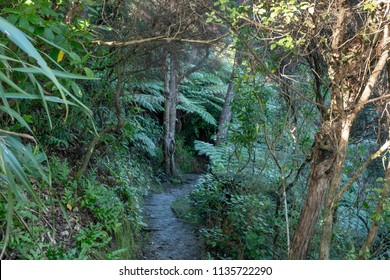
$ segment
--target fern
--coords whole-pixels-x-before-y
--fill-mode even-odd
[[[157,96],[162,94],[164,90],[164,84],[162,81],[156,80],[143,80],[139,81],[132,81],[131,88],[135,94],[139,93],[143,93],[148,94],[157,95]]]
[[[133,137],[133,140],[136,141],[137,145],[142,146],[143,149],[144,147],[144,151],[146,151],[150,156],[155,157],[156,155],[156,151],[157,149],[155,144],[152,139],[148,137],[145,133],[141,132],[140,133],[136,133]]]
[[[197,141],[194,141],[195,146],[195,150],[197,151],[199,155],[204,155],[208,157],[213,167],[217,167],[219,169],[225,169],[228,164],[228,149],[226,145],[216,146],[210,143],[205,142],[196,140]]]
[[[160,112],[164,110],[163,106],[162,105],[164,101],[164,97],[161,95],[156,95],[140,94],[136,94],[134,97],[137,104],[140,106],[153,112]]]
[[[266,181],[271,182],[277,180],[278,169],[272,161],[267,159],[267,152],[263,144],[257,144],[252,146],[234,145],[230,143],[217,146],[213,145],[213,144],[201,141],[194,141],[195,149],[199,155],[204,155],[208,157],[210,161],[210,166],[213,173],[217,173],[224,174],[225,177],[230,176],[233,178],[240,174],[240,177],[247,176],[252,181],[260,180],[264,182]],[[265,169],[269,172],[264,172]]]
[[[223,85],[224,83],[220,77],[214,74],[207,72],[202,72],[198,71],[191,74],[187,79],[195,83],[202,84],[216,84]]]
[[[177,108],[188,113],[192,113],[196,114],[202,118],[203,120],[209,124],[213,125],[217,125],[217,121],[215,119],[203,106],[199,104],[199,102],[193,100],[185,97],[184,95],[180,95],[179,100],[180,102]]]

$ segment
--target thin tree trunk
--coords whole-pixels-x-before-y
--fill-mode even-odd
[[[358,259],[365,259],[370,256],[370,250],[378,234],[381,225],[384,219],[378,218],[380,219],[373,218],[372,226],[359,252]],[[387,167],[381,193],[380,194],[379,200],[377,204],[376,211],[376,215],[381,216],[384,210],[384,205],[386,204],[389,197],[390,187],[390,161],[388,161]]]
[[[176,146],[175,139],[176,118],[177,112],[178,92],[177,69],[178,63],[176,54],[170,53],[169,56],[165,54],[165,62],[166,64],[164,68],[165,96],[165,101],[164,108],[165,106],[164,117],[164,163],[165,167],[164,168],[167,176],[173,176],[177,175],[177,173],[174,155]]]
[[[237,70],[242,64],[242,56],[240,52],[236,50],[234,61],[233,69],[231,74],[225,99],[221,114],[219,123],[217,133],[216,145],[220,145],[224,140],[226,137],[228,129],[228,125],[231,119],[231,117],[232,113],[230,104],[233,99],[234,95],[234,79],[236,75]]]
[[[164,50],[164,56],[163,54],[164,64],[163,68],[164,76],[164,115],[163,119],[164,137],[163,145],[164,159],[164,166],[165,174],[169,175],[170,173],[170,165],[169,152],[168,154],[169,148],[169,120],[170,102],[169,79],[169,67],[170,69],[169,61],[170,57],[169,56],[168,51]]]
[[[117,119],[117,124],[109,126],[100,131],[91,141],[89,144],[81,166],[77,173],[74,175],[73,180],[77,180],[83,175],[87,168],[90,160],[97,144],[99,143],[102,136],[108,133],[116,132],[122,128],[124,124],[124,121],[121,112],[120,96],[122,92],[123,86],[123,81],[121,69],[122,66],[120,62],[117,67],[117,73],[118,79],[115,91],[114,104],[115,102],[115,111]]]
[[[352,124],[352,120],[348,119],[344,125],[342,130],[337,157],[334,174],[331,180],[325,203],[325,208],[323,218],[322,235],[320,247],[320,259],[329,259],[329,250],[331,241],[334,219],[334,214],[336,206],[336,202],[334,198],[336,197],[339,185],[340,185],[344,168],[348,145],[348,141]]]
[[[170,74],[169,89],[170,93],[169,126],[169,144],[168,148],[170,164],[170,176],[176,176],[177,174],[175,160],[175,156],[176,144],[175,140],[176,122],[177,113],[178,95],[179,94],[178,89],[177,72],[178,74],[178,62],[176,54],[171,54]]]
[[[164,52],[164,58],[165,62],[164,71],[164,83],[165,81],[164,89],[165,93],[164,116],[164,142],[163,146],[164,152],[164,169],[167,176],[177,176],[177,170],[175,160],[175,152],[176,146],[175,137],[177,110],[177,106],[179,99],[179,84],[192,73],[212,63],[215,60],[207,61],[210,53],[208,50],[205,55],[196,66],[189,69],[182,74],[180,74],[180,67],[178,55],[178,49],[172,49],[174,50]]]

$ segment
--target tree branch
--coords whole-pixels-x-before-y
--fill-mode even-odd
[[[225,34],[215,38],[207,40],[200,40],[181,38],[164,36],[160,36],[148,38],[138,39],[127,41],[110,41],[96,40],[92,41],[93,44],[102,45],[100,46],[121,47],[125,47],[127,46],[143,44],[153,42],[158,42],[160,41],[169,43],[174,41],[175,42],[189,43],[196,44],[211,44],[215,43],[229,35],[229,33],[225,33]]]
[[[364,89],[360,99],[357,105],[354,109],[355,113],[359,112],[363,106],[367,103],[370,96],[373,88],[377,81],[380,74],[383,70],[385,67],[387,60],[389,58],[390,38],[389,31],[389,27],[387,24],[384,29],[383,41],[382,45],[378,45],[379,51],[382,51],[378,61],[369,78]]]
[[[11,131],[7,131],[0,129],[0,132],[6,134],[15,136],[23,138],[28,139],[35,142],[36,143],[37,143],[36,139],[32,136],[28,134],[12,132]]]
[[[73,180],[78,180],[84,173],[88,165],[94,151],[102,136],[108,133],[111,133],[120,130],[124,124],[124,120],[121,114],[120,96],[122,92],[123,88],[122,65],[121,61],[117,66],[117,73],[118,79],[116,87],[115,92],[114,100],[115,112],[117,119],[117,123],[107,127],[102,130],[96,135],[94,137],[89,144],[85,155],[83,161],[82,165],[76,174],[74,175]]]
[[[366,160],[360,167],[356,172],[352,178],[346,183],[338,193],[335,198],[335,202],[339,201],[345,193],[352,185],[358,178],[360,175],[372,161],[378,157],[388,149],[390,145],[390,140],[388,140],[374,153],[368,158]]]

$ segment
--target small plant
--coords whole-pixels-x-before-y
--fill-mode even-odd
[[[125,210],[123,204],[113,190],[109,189],[105,186],[96,182],[88,180],[83,184],[85,188],[83,197],[81,201],[81,205],[89,209],[97,220],[103,225],[105,230],[109,232],[113,232],[121,225],[121,221],[125,218]]]
[[[77,237],[77,246],[81,249],[79,253],[79,259],[85,259],[92,258],[97,259],[101,255],[101,251],[108,245],[111,239],[108,234],[103,228],[102,224],[96,223],[98,224],[90,224],[88,227],[81,230],[80,231]]]

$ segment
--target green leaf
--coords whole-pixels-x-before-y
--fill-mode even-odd
[[[44,36],[49,40],[54,40],[54,35],[53,31],[49,28],[46,27],[44,30]]]
[[[94,78],[94,73],[90,68],[86,67],[83,68],[87,76],[87,77],[92,78]]]
[[[76,96],[81,97],[82,97],[82,92],[78,85],[73,81],[70,82],[70,83],[72,90],[75,94]]]
[[[28,124],[23,117],[19,116],[21,115],[17,113],[17,112],[10,108],[8,108],[4,106],[0,106],[0,110],[6,113],[17,120],[20,124],[24,127],[32,134],[34,133]]]
[[[15,93],[11,93],[9,92],[4,94],[4,97],[8,98],[19,99],[32,99],[30,100],[37,99],[41,99],[43,98],[39,95],[31,94]],[[44,96],[43,99],[47,101],[56,103],[72,105],[73,106],[77,106],[76,104],[67,100],[64,101],[64,100],[58,97],[52,96]]]
[[[69,73],[57,70],[51,70],[54,75],[59,78],[73,79],[92,80],[98,80],[99,78],[90,77],[76,74]],[[13,70],[18,72],[36,74],[45,74],[42,69],[41,69],[37,67],[24,67],[22,68],[14,68]]]
[[[23,17],[21,17],[19,21],[19,25],[21,28],[26,30],[32,33],[34,32],[34,27],[32,27],[27,19]]]
[[[36,60],[42,71],[54,84],[58,89],[64,101],[66,100],[66,96],[61,85],[53,72],[48,66],[46,62],[34,47],[30,41],[30,38],[21,31],[1,17],[0,18],[0,31],[6,34],[11,41],[13,42],[27,54]],[[47,113],[50,127],[52,127],[51,119],[46,101],[43,99],[43,104]],[[67,119],[69,108],[65,102],[66,108],[66,113],[65,120]]]

